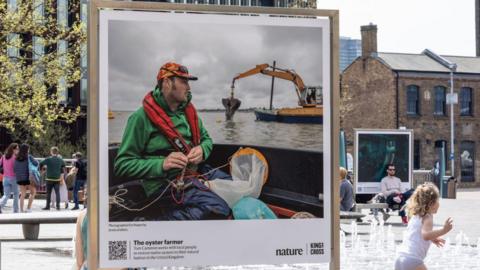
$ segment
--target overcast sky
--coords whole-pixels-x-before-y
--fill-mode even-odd
[[[420,53],[423,49],[428,48],[439,54],[450,55],[475,56],[475,0],[317,0],[318,9],[338,9],[340,13],[340,35],[360,39],[360,26],[372,23],[378,25],[378,51],[386,52]]]
[[[322,85],[321,51],[322,37],[321,28],[313,28],[278,26],[198,24],[189,23],[185,24],[156,22],[109,21],[109,103],[111,110],[134,110],[140,106],[143,97],[155,85],[156,75],[160,66],[167,61],[175,61],[188,67],[191,74],[199,77],[198,81],[191,82],[193,101],[197,108],[222,108],[221,99],[229,95],[231,82],[234,76],[255,67],[257,64],[277,62],[278,67],[293,69],[302,77],[306,85]],[[259,74],[236,81],[235,96],[242,101],[242,108],[255,107],[268,107],[271,81],[271,77]],[[279,107],[296,106],[298,102],[292,82],[276,79],[275,86],[274,106]]]

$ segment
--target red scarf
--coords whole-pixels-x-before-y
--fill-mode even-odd
[[[161,132],[175,149],[187,155],[192,147],[186,143],[186,142],[182,135],[177,131],[172,121],[163,109],[158,105],[153,96],[153,92],[149,92],[145,97],[143,101],[143,107],[148,117],[152,122]],[[189,102],[186,106],[184,111],[192,134],[192,143],[194,147],[200,144],[200,132],[198,124],[198,116],[193,104]]]

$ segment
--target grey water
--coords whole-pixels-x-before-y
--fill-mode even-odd
[[[290,124],[274,122],[269,122],[257,121],[253,112],[237,112],[234,116],[232,121],[226,121],[224,112],[199,112],[199,115],[208,131],[210,136],[215,143],[219,143],[266,146],[274,147],[321,151],[323,150],[323,126],[316,124]],[[115,118],[109,120],[109,143],[121,142],[122,135],[128,118],[132,112],[126,111],[114,111]]]

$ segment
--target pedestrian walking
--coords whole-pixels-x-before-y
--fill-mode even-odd
[[[40,167],[42,168],[46,166],[46,186],[47,190],[46,199],[46,206],[41,210],[50,210],[50,206],[52,189],[55,191],[56,197],[56,209],[60,211],[60,183],[64,182],[65,164],[63,160],[59,155],[59,151],[57,147],[52,147],[50,152],[51,156],[47,158],[40,163]]]
[[[16,177],[17,183],[20,189],[20,212],[31,212],[32,204],[36,194],[36,185],[35,181],[30,181],[30,164],[34,167],[38,167],[39,163],[29,154],[29,148],[30,148],[28,144],[20,144],[19,152],[16,158],[14,165],[14,169]],[[27,191],[27,189],[30,190],[29,200],[28,201],[27,210],[24,210],[24,201]]]
[[[17,155],[19,151],[19,145],[16,143],[11,143],[7,148],[4,155],[0,158],[0,164],[3,168],[4,174],[3,186],[4,188],[4,194],[0,202],[0,209],[4,208],[9,198],[11,193],[13,193],[13,212],[18,214],[19,209],[18,202],[19,196],[19,192],[15,174],[14,169],[15,160]]]
[[[403,242],[399,249],[398,256],[395,262],[395,270],[425,270],[427,269],[423,261],[426,256],[431,243],[433,243],[437,246],[442,247],[446,241],[440,237],[449,232],[453,227],[453,220],[448,217],[441,229],[433,230],[433,214],[437,213],[439,206],[439,192],[437,187],[432,183],[426,183],[417,187],[410,199],[407,206],[408,212],[411,217],[408,223],[407,232]]]
[[[87,181],[87,162],[85,158],[84,160],[82,153],[78,152],[73,155],[76,160],[72,169],[76,174],[75,182],[73,192],[74,207],[70,210],[75,210],[79,209],[79,201],[78,194],[80,190],[83,190],[85,185]]]

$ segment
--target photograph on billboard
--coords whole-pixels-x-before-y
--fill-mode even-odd
[[[375,194],[381,192],[380,182],[387,174],[387,166],[392,163],[395,168],[395,176],[401,179],[403,190],[410,189],[412,178],[412,150],[413,134],[412,130],[365,130],[355,129],[355,168],[356,190],[356,194]]]
[[[307,263],[329,262],[331,249],[331,182],[330,161],[331,146],[330,129],[330,23],[328,18],[284,17],[265,15],[246,16],[204,13],[159,12],[116,10],[99,10],[99,169],[99,267],[127,267]]]

